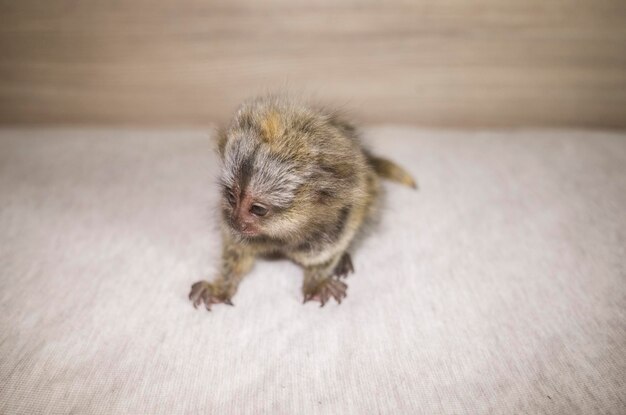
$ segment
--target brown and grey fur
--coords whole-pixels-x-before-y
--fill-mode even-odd
[[[373,156],[362,147],[356,129],[333,112],[309,107],[287,97],[269,96],[245,102],[237,112],[229,127],[218,135],[218,151],[222,164],[220,182],[222,197],[221,203],[223,248],[221,272],[213,282],[201,281],[194,284],[189,296],[195,307],[203,303],[209,311],[212,304],[221,303],[230,304],[240,282],[259,255],[279,254],[292,260],[304,268],[303,301],[315,300],[324,305],[331,296],[339,303],[346,295],[347,285],[339,279],[353,271],[351,259],[347,251],[363,224],[375,214],[380,192],[380,176],[414,187],[415,183],[408,173],[390,161]],[[244,203],[258,203],[268,210],[261,217],[243,210]]]

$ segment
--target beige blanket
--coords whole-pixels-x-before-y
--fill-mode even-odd
[[[356,272],[348,278],[348,297],[342,305],[302,305],[300,268],[285,261],[259,262],[234,297],[235,307],[216,306],[213,312],[193,309],[186,296],[192,282],[215,274],[220,244],[215,213],[217,164],[207,131],[88,130],[1,130],[0,140],[0,414],[626,414],[626,134],[574,131],[441,132],[392,127],[367,129],[365,136],[376,151],[405,165],[420,181],[419,192],[387,183],[386,207],[380,227],[352,256]]]

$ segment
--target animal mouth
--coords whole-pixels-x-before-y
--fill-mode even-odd
[[[241,227],[237,229],[236,229],[242,236],[249,237],[254,237],[260,235],[261,232],[257,229],[257,228],[249,226],[245,226],[247,227]]]

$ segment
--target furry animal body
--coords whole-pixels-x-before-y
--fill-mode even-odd
[[[406,171],[391,161],[374,156],[362,147],[356,128],[332,111],[310,107],[287,97],[267,96],[245,102],[239,109],[228,127],[219,133],[217,148],[222,165],[220,179],[223,248],[220,273],[212,282],[200,281],[192,285],[189,297],[195,307],[203,304],[209,311],[212,305],[220,303],[231,305],[238,286],[258,256],[278,254],[292,260],[304,269],[304,279],[302,290],[304,301],[318,301],[322,306],[333,297],[339,304],[346,295],[347,285],[342,279],[354,270],[348,249],[367,221],[374,216],[379,204],[381,176],[415,188],[415,182]]]

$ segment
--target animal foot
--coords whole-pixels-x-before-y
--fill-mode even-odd
[[[310,301],[319,301],[322,308],[332,296],[340,305],[343,298],[347,297],[347,285],[341,281],[331,277],[329,277],[321,281],[309,289],[305,289],[303,303]]]
[[[199,305],[204,304],[206,309],[211,312],[211,305],[221,303],[233,306],[233,304],[228,293],[221,289],[217,286],[206,281],[200,281],[193,284],[190,291],[189,298],[196,309]]]
[[[344,253],[343,255],[337,264],[334,270],[333,275],[339,278],[346,278],[348,274],[354,272],[353,263],[352,265],[351,257],[349,253]]]

